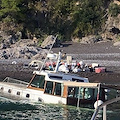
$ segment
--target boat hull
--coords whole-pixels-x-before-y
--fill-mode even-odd
[[[22,87],[15,85],[2,82],[0,84],[0,90],[1,96],[10,98],[18,100],[27,100],[31,102],[39,102],[48,103],[57,104],[62,103],[60,104],[64,104],[68,103],[66,102],[66,98],[58,96],[51,95],[44,93],[44,90],[39,90],[28,88],[26,87],[28,86],[20,86]]]

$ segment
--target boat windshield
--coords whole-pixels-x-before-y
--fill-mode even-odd
[[[44,75],[36,75],[34,79],[31,84],[31,86],[44,89],[45,77]]]

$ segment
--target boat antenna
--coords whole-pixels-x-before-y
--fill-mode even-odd
[[[52,44],[50,47],[50,48],[47,54],[48,55],[50,52],[58,36],[57,34],[56,37],[54,37]],[[42,70],[44,66],[47,59],[47,56],[46,57],[41,67],[40,72]]]
[[[47,54],[49,54],[56,40],[58,36],[57,34],[56,37],[54,37],[52,44],[50,47],[50,48]],[[36,75],[36,72],[31,79],[27,87],[29,87]],[[42,70],[47,59],[47,55],[41,67],[40,71],[42,71]]]
[[[61,60],[61,49],[59,52],[58,58],[54,72],[56,72],[54,73],[58,72],[59,65]]]

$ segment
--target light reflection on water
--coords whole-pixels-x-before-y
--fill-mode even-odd
[[[29,104],[25,101],[17,102],[19,101],[13,101],[6,99],[0,98],[0,120],[90,120],[92,115],[94,111],[93,109],[80,108],[79,111],[76,107],[66,106],[58,105],[46,104],[42,104],[38,103],[34,104]],[[107,117],[110,120],[119,120],[120,116],[120,112],[116,111],[117,112],[113,112],[112,110],[108,112]],[[100,117],[99,120],[102,120]]]

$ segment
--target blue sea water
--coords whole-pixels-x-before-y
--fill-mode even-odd
[[[94,109],[84,108],[79,108],[70,106],[56,105],[50,104],[34,103],[28,103],[28,101],[18,101],[6,99],[1,97],[0,100],[0,120],[90,120],[92,115],[94,111]],[[111,110],[107,112],[107,119],[110,120],[120,120],[120,111],[118,110]],[[102,120],[102,113],[100,113],[97,119],[98,120]]]

